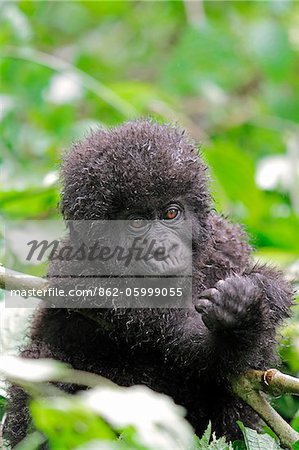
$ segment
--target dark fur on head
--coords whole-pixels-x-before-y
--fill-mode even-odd
[[[122,385],[145,384],[158,391],[172,396],[176,402],[185,406],[190,420],[198,434],[202,433],[211,418],[215,432],[234,438],[239,436],[236,420],[241,419],[247,426],[258,427],[258,420],[253,411],[230,393],[229,377],[250,368],[265,369],[276,360],[276,328],[287,315],[293,294],[279,272],[266,266],[253,265],[246,236],[240,227],[232,224],[213,212],[207,181],[206,168],[192,142],[176,127],[143,120],[128,123],[113,129],[96,131],[74,147],[65,159],[62,170],[63,189],[61,207],[65,219],[122,219],[130,209],[155,210],[161,204],[177,198],[182,199],[191,215],[193,223],[193,307],[189,309],[98,310],[94,312],[97,323],[72,310],[58,309],[42,309],[37,312],[32,328],[30,345],[22,352],[22,356],[31,358],[52,357],[72,364],[75,368],[101,374]],[[24,435],[28,422],[25,395],[13,386],[5,434],[14,446]],[[53,262],[49,269],[50,278],[54,268],[63,276],[63,263]]]
[[[114,219],[120,215],[120,205],[124,205],[127,209],[142,207],[147,204],[149,208],[156,203],[170,200],[174,197],[186,196],[190,205],[194,207],[200,216],[206,216],[210,206],[210,197],[206,184],[207,179],[206,167],[198,156],[198,152],[193,143],[188,140],[182,131],[178,128],[141,120],[134,122],[129,122],[117,128],[110,130],[101,129],[92,133],[84,140],[74,145],[72,151],[67,155],[63,165],[62,174],[64,188],[62,194],[61,206],[64,217],[68,219]]]

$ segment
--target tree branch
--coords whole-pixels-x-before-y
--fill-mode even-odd
[[[293,443],[299,440],[299,435],[272,407],[267,400],[265,394],[276,396],[283,394],[290,394],[299,395],[299,379],[284,374],[275,369],[270,369],[266,371],[250,370],[238,377],[231,380],[233,392],[259,414],[259,415],[272,429],[286,447],[291,448]],[[10,288],[23,290],[32,289],[40,290],[44,292],[48,286],[48,280],[7,269],[0,264],[0,288],[5,289],[8,284]],[[78,309],[77,312],[103,325],[101,319],[94,316],[93,312],[86,309]],[[84,384],[84,379],[85,375],[77,371],[79,377],[78,382]],[[38,297],[47,303],[47,296],[43,293]],[[95,375],[92,381],[97,384],[99,378]]]
[[[29,275],[19,272],[14,271],[6,268],[0,263],[0,289],[6,289],[7,285],[14,289],[25,290],[34,289],[39,290],[43,290],[47,289],[48,284],[47,280],[39,277]],[[46,297],[44,295],[37,297],[46,301]]]
[[[250,370],[238,377],[231,380],[232,389],[235,394],[255,410],[265,422],[275,433],[279,438],[282,444],[289,448],[299,439],[299,435],[276,411],[268,402],[265,395],[267,393],[276,396],[283,394],[292,394],[299,395],[299,379],[284,374],[275,369],[270,369],[266,371]]]

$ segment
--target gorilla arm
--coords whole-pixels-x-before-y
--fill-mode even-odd
[[[202,319],[207,329],[207,336],[210,343],[210,356],[211,354],[211,345],[215,347],[218,362],[228,374],[239,373],[248,368],[266,369],[268,365],[275,362],[276,335],[277,327],[287,316],[292,300],[291,290],[276,271],[263,267],[256,267],[241,275],[230,276],[216,283],[215,287],[201,292],[195,306],[197,311],[202,314]]]
[[[264,369],[276,362],[276,339],[277,327],[289,314],[289,308],[292,303],[292,290],[279,271],[265,265],[253,265],[250,254],[251,249],[247,242],[247,238],[242,229],[237,225],[233,225],[221,217],[215,215],[210,217],[211,239],[211,246],[202,270],[205,275],[199,283],[193,299],[196,310],[191,310],[185,313],[181,312],[180,324],[175,325],[177,330],[176,337],[173,342],[176,348],[172,351],[183,364],[191,364],[195,370],[204,368],[211,374],[227,376],[240,373],[249,368]]]

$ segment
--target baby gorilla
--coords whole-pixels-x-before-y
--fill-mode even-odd
[[[20,353],[24,358],[52,358],[67,362],[75,368],[100,374],[123,386],[144,384],[157,391],[168,395],[187,409],[187,417],[200,436],[211,419],[215,433],[233,439],[239,436],[236,420],[241,419],[247,426],[258,427],[258,418],[252,410],[231,393],[229,376],[241,373],[250,368],[265,369],[276,363],[276,330],[281,321],[288,316],[293,294],[279,272],[264,265],[254,264],[250,256],[251,250],[243,230],[214,213],[207,185],[208,178],[206,168],[193,143],[176,127],[140,120],[109,130],[100,129],[73,147],[65,159],[62,169],[63,186],[61,208],[65,220],[153,220],[157,222],[177,219],[192,222],[192,305],[187,308],[108,308],[88,309],[90,317],[83,316],[84,311],[65,308],[42,308],[36,314],[31,328],[30,345]],[[10,402],[5,428],[5,436],[14,447],[25,435],[29,424],[26,394],[18,387],[13,386],[10,391]],[[51,261],[48,277],[54,274],[63,277],[66,271],[63,262]],[[76,392],[78,387],[69,385],[64,388],[69,392]]]

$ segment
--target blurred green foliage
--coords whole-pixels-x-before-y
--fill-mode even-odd
[[[298,170],[288,174],[281,173],[269,181],[271,187],[263,190],[265,182],[256,183],[260,160],[267,157],[271,173],[271,157],[279,155],[293,167],[299,164],[299,76],[299,3],[285,0],[269,2],[185,2],[179,1],[137,2],[50,2],[5,2],[1,4],[0,34],[1,78],[1,155],[2,177],[1,211],[4,217],[31,218],[50,218],[57,214],[58,193],[52,172],[56,172],[62,152],[75,140],[96,124],[111,125],[142,115],[152,115],[159,120],[177,121],[200,143],[212,170],[213,189],[218,208],[244,223],[253,238],[253,244],[276,259],[291,263],[299,252],[298,228],[299,194]],[[290,149],[290,135],[297,143],[295,150]]]
[[[105,1],[44,1],[39,2],[17,1],[0,3],[0,67],[1,75],[0,98],[0,154],[1,176],[0,212],[3,219],[45,219],[58,217],[59,186],[57,173],[61,156],[71,143],[96,125],[110,126],[132,118],[151,115],[162,121],[177,121],[198,142],[211,169],[211,184],[217,208],[243,224],[250,233],[259,258],[285,266],[292,264],[299,269],[299,2],[288,0],[260,1]],[[282,354],[288,362],[288,369],[294,373],[298,372],[299,336],[298,321],[293,321],[287,330]],[[287,417],[291,408],[283,403],[280,407]]]

